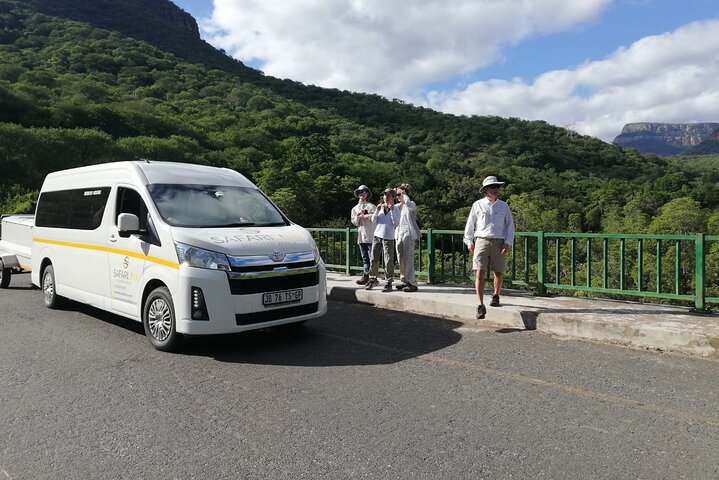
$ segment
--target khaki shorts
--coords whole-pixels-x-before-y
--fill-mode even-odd
[[[473,269],[476,270],[499,272],[505,272],[507,263],[507,255],[502,255],[501,251],[504,244],[504,239],[485,238],[477,237],[475,240],[475,245],[473,261]]]

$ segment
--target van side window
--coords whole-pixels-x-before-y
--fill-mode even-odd
[[[85,230],[94,230],[100,226],[104,213],[111,187],[90,187],[88,188],[47,192],[42,192],[38,200],[35,225],[39,227],[48,227]]]
[[[128,213],[136,215],[139,220],[139,225],[141,230],[147,230],[147,223],[148,211],[146,206],[139,193],[129,188],[119,187],[118,189],[116,215],[115,220],[115,224],[117,224],[117,216],[122,213]]]

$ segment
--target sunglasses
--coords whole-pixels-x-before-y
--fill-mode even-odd
[[[486,187],[488,189],[500,189],[501,187],[501,185],[491,185]]]

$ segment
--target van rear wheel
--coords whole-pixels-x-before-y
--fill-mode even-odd
[[[153,347],[162,351],[172,351],[178,347],[182,339],[182,335],[176,332],[175,312],[171,295],[169,291],[166,287],[158,287],[149,294],[143,307],[143,313],[142,317],[144,329],[147,337]]]
[[[9,284],[11,275],[11,270],[8,268],[6,268],[2,259],[0,259],[0,288],[7,288]]]
[[[42,286],[44,302],[47,308],[56,309],[60,308],[63,304],[65,299],[57,294],[56,287],[56,282],[54,273],[54,269],[52,265],[48,265],[44,270],[42,276]]]

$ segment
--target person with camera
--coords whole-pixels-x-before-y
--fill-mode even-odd
[[[399,224],[396,230],[396,243],[397,255],[400,272],[400,283],[396,288],[405,292],[415,292],[418,290],[414,264],[414,257],[415,243],[421,234],[416,219],[416,203],[409,198],[409,185],[404,183],[395,188],[398,207],[400,211],[400,219]]]
[[[379,284],[377,277],[378,272],[380,255],[383,255],[385,275],[386,283],[382,291],[387,292],[392,291],[392,287],[394,272],[395,228],[399,225],[400,215],[399,208],[395,205],[396,201],[395,191],[392,189],[386,189],[383,193],[383,203],[378,205],[372,217],[376,224],[372,246],[371,255],[370,278],[365,287],[368,291]]]
[[[372,217],[376,209],[375,205],[370,202],[371,193],[368,187],[363,184],[358,187],[354,192],[354,196],[358,198],[358,203],[351,209],[351,223],[358,228],[358,232],[357,241],[363,263],[363,276],[355,282],[363,286],[369,281],[370,261],[370,254],[376,223]]]

